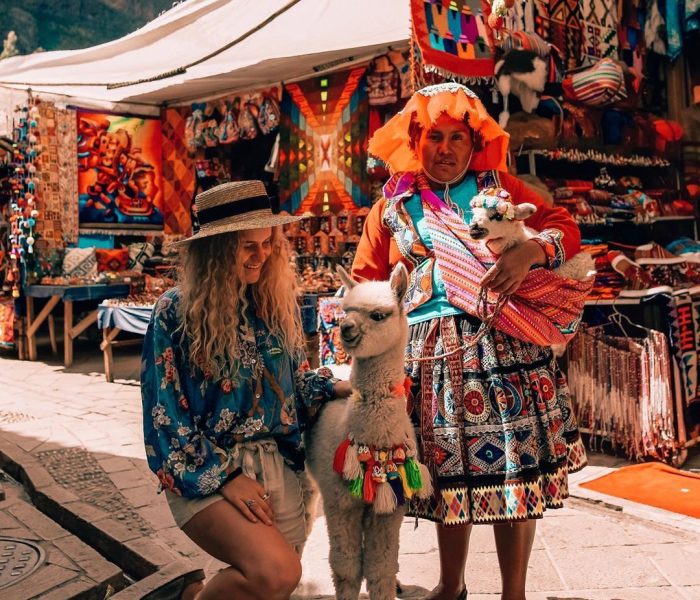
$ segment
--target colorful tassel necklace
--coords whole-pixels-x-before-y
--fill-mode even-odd
[[[407,442],[388,448],[378,448],[355,440],[351,434],[339,444],[334,455],[333,468],[348,484],[348,490],[352,496],[363,499],[367,504],[372,504],[376,513],[385,514],[393,512],[397,506],[401,506],[415,494],[423,494],[430,488],[430,477],[427,467],[416,460],[416,450]],[[397,386],[391,391],[398,396],[407,396],[410,381],[407,377],[407,384]]]

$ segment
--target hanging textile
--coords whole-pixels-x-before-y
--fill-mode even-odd
[[[412,33],[418,48],[423,68],[429,72],[436,72],[447,78],[466,83],[477,83],[483,79],[489,79],[493,77],[495,63],[493,58],[491,32],[487,25],[483,4],[489,4],[478,0],[411,0]]]
[[[687,407],[690,424],[696,424],[700,423],[700,296],[684,293],[673,297],[670,301],[671,306],[670,317],[672,339],[675,347],[676,359],[679,367],[682,391],[685,404]]]
[[[37,159],[37,166],[40,176],[38,180],[38,195],[40,199],[41,218],[37,220],[36,230],[43,248],[48,249],[63,248],[63,242],[63,198],[61,197],[59,169],[59,149],[57,132],[56,109],[53,103],[43,101],[38,104],[39,113],[38,126],[39,137],[43,149]]]
[[[592,448],[597,447],[602,440],[611,443],[615,451],[623,451],[630,460],[641,460],[648,457],[672,463],[679,451],[674,418],[674,401],[671,386],[671,359],[667,339],[663,333],[648,329],[638,337],[629,337],[630,331],[623,331],[623,335],[606,335],[600,327],[583,328],[569,346],[567,376],[578,421],[582,428],[590,430]]]
[[[293,214],[312,213],[319,215],[330,210],[334,215],[343,210],[354,212],[361,207],[370,205],[369,182],[366,172],[369,111],[364,67],[286,85],[283,98],[279,156],[280,180],[279,184],[281,209]]]
[[[93,233],[131,233],[135,230],[159,230],[163,229],[161,123],[158,119],[79,111],[77,115],[78,141],[77,153],[78,159],[79,217],[81,230]]]
[[[189,235],[191,228],[191,206],[195,190],[195,177],[194,160],[188,151],[186,143],[186,123],[190,110],[182,108],[168,108],[163,110],[161,114],[162,128],[163,207],[164,225],[164,232],[170,234],[180,234]]]
[[[671,60],[675,60],[681,55],[683,47],[683,21],[681,13],[682,8],[681,4],[681,0],[665,0],[666,33],[668,45],[668,55]]]
[[[535,21],[534,2],[531,0],[516,0],[513,7],[508,12],[504,18],[504,30],[515,31],[535,32]]]
[[[69,246],[78,244],[79,226],[78,184],[76,176],[78,169],[78,162],[76,150],[77,130],[76,111],[56,109],[56,128],[59,175],[58,179],[60,200],[61,228],[64,245]]]
[[[617,2],[606,0],[582,0],[580,4],[583,41],[581,48],[581,60],[583,64],[592,64],[604,58],[618,59],[619,49],[618,31],[619,21],[617,7]]]
[[[536,33],[555,46],[561,51],[565,69],[571,69],[579,67],[582,42],[581,12],[578,0],[550,0],[546,1],[536,0],[535,12],[536,16]]]

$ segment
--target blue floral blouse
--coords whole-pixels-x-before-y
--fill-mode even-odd
[[[160,490],[167,489],[187,497],[201,497],[214,493],[221,487],[232,469],[232,451],[236,443],[265,438],[274,438],[285,461],[296,470],[303,470],[304,450],[301,434],[304,425],[333,394],[334,379],[328,369],[310,371],[302,350],[291,357],[269,332],[264,322],[250,310],[249,319],[253,330],[249,340],[243,340],[237,383],[232,380],[231,364],[224,365],[221,376],[215,380],[210,373],[192,366],[187,341],[179,330],[178,303],[181,295],[177,287],[165,293],[157,302],[146,334],[142,358],[141,386],[143,406],[145,444],[148,463],[160,480]]]

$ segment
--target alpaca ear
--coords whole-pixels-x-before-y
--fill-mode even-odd
[[[524,220],[528,218],[533,215],[537,211],[537,207],[533,204],[529,203],[519,204],[514,206],[515,218],[517,220]]]
[[[399,304],[402,304],[403,300],[408,288],[409,278],[408,271],[403,263],[399,262],[394,268],[390,276],[389,282],[392,290]]]
[[[342,266],[338,265],[336,271],[340,278],[343,285],[346,289],[348,291],[357,285],[357,281],[356,283]]]

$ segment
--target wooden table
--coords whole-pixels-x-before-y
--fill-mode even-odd
[[[97,309],[92,311],[75,325],[73,321],[73,303],[77,301],[100,301],[111,298],[127,297],[129,293],[129,284],[103,285],[68,286],[54,285],[34,285],[26,287],[24,291],[26,298],[26,328],[27,348],[29,360],[36,360],[37,356],[36,341],[36,332],[48,317],[50,341],[53,353],[57,354],[57,348],[54,319],[51,313],[61,300],[64,304],[64,366],[70,366],[73,361],[73,340],[80,335],[83,331],[97,320]],[[48,302],[35,318],[34,300],[38,298],[48,298]]]
[[[121,331],[145,335],[153,310],[153,306],[110,305],[103,302],[98,307],[97,324],[102,329],[103,337],[100,347],[103,353],[106,380],[113,383],[113,359],[112,348],[116,347],[140,344],[141,339],[115,340]]]

